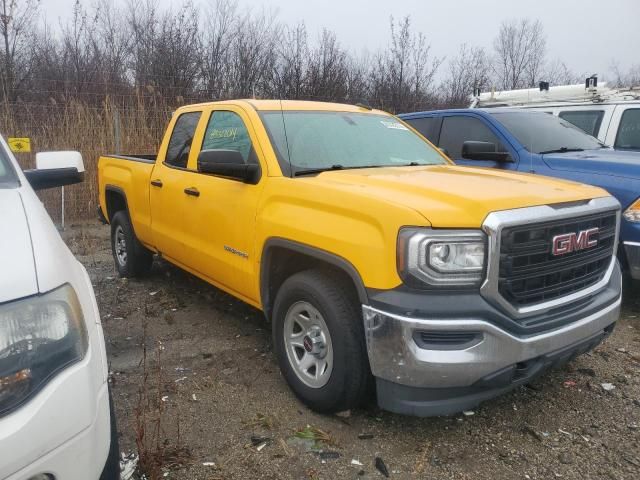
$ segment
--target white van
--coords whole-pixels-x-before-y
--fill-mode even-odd
[[[103,333],[92,285],[86,270],[74,257],[62,240],[34,190],[74,183],[82,180],[84,171],[81,155],[76,152],[53,152],[37,154],[36,159],[38,169],[22,172],[4,140],[0,136],[0,223],[4,231],[0,238],[0,480],[116,480],[120,476],[116,430],[108,389],[108,370]]]
[[[540,88],[482,93],[473,97],[471,107],[513,107],[537,109],[560,117],[575,125],[607,145],[617,149],[640,151],[640,88],[620,89],[609,89],[604,82],[599,87],[592,77],[583,84],[552,87],[548,88],[542,81]]]

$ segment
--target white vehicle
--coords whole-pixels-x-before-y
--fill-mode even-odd
[[[4,140],[0,136],[0,222],[4,231],[0,238],[0,480],[114,480],[119,478],[118,445],[107,382],[108,371],[103,332],[92,286],[87,272],[67,248],[33,189],[53,187],[81,181],[84,173],[81,155],[76,152],[57,152],[41,153],[36,156],[37,170],[22,172]]]
[[[604,82],[598,87],[596,78],[592,77],[582,84],[552,87],[548,88],[542,81],[539,88],[482,93],[472,98],[471,107],[513,107],[537,109],[558,116],[580,128],[607,145],[618,149],[640,151],[640,87],[625,89],[609,89]]]

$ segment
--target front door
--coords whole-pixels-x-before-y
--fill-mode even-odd
[[[462,158],[462,149],[464,141],[479,141],[493,143],[497,152],[501,152],[508,151],[498,137],[486,123],[482,119],[467,115],[454,115],[443,117],[438,146],[445,151],[448,156],[455,161],[456,164],[480,167],[490,167],[504,169],[516,169],[516,165],[512,162],[501,162],[490,160],[471,160]]]
[[[183,212],[188,259],[187,264],[213,283],[225,288],[250,301],[259,301],[250,281],[256,267],[254,245],[256,210],[263,182],[252,185],[235,179],[193,172],[190,184],[200,195],[190,199],[190,207]],[[266,165],[260,161],[261,152],[255,150],[257,144],[248,118],[241,108],[226,106],[207,113],[206,128],[196,139],[199,151],[217,149],[235,150],[240,152],[245,162],[261,164],[262,176],[266,176]],[[190,161],[190,169],[197,170],[197,159],[195,155]]]

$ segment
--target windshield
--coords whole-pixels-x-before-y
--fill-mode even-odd
[[[289,164],[294,174],[309,170],[340,169],[387,166],[425,165],[446,164],[446,160],[430,145],[392,116],[347,112],[286,111],[270,111],[262,113],[262,118],[275,149],[283,171],[290,171]]]
[[[528,151],[534,153],[545,153],[587,150],[600,148],[604,146],[594,138],[567,121],[550,114],[538,112],[490,112],[494,117],[507,128]]]
[[[14,188],[18,186],[18,181],[12,166],[7,157],[4,149],[0,143],[0,188]]]

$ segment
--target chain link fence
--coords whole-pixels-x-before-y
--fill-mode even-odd
[[[45,151],[76,150],[82,153],[85,167],[85,178],[84,183],[68,186],[63,189],[51,189],[37,192],[54,221],[59,225],[62,221],[62,208],[64,203],[64,220],[70,222],[95,218],[97,213],[98,197],[97,172],[99,156],[109,153],[125,153],[132,154],[155,153],[160,143],[173,108],[157,101],[147,102],[142,99],[134,102],[115,102],[107,99],[97,105],[72,100],[63,104],[55,102],[44,104],[5,103],[0,106],[0,133],[5,137],[27,137],[31,139],[31,153],[15,153],[20,166],[24,169],[35,168],[35,153]],[[64,190],[64,202],[62,196]]]

